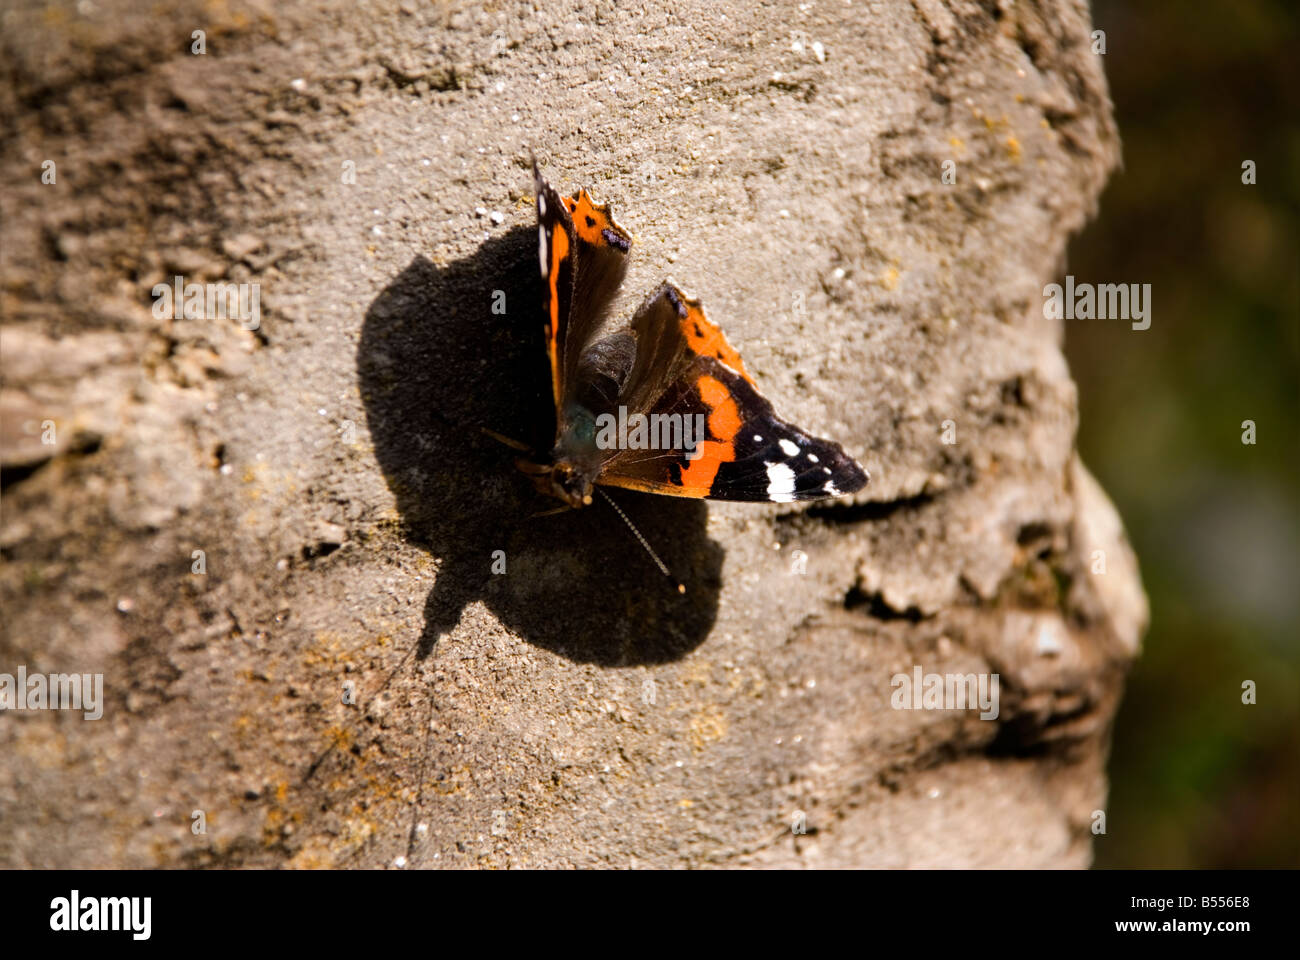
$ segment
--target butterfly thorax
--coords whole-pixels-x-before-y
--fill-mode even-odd
[[[550,464],[547,473],[533,475],[539,490],[576,508],[590,503],[593,487],[612,451],[601,449],[597,442],[597,426],[600,416],[616,412],[624,382],[634,361],[636,341],[624,331],[606,337],[591,345],[580,357],[566,388],[569,395],[559,413],[556,441],[550,453]]]

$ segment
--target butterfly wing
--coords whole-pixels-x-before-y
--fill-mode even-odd
[[[604,464],[598,483],[673,496],[739,501],[786,502],[821,499],[853,493],[869,482],[866,472],[834,442],[812,436],[779,417],[754,384],[738,354],[715,324],[707,319],[700,304],[666,282],[638,311],[632,323],[637,353],[622,396],[629,412],[699,418],[706,430],[693,456],[684,449],[620,450]]]
[[[539,229],[539,262],[544,288],[545,335],[557,411],[562,411],[570,396],[580,357],[599,329],[625,275],[631,236],[615,222],[607,205],[598,205],[584,189],[571,197],[563,197],[546,182],[534,162],[534,171]]]

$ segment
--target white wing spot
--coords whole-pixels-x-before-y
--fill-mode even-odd
[[[765,461],[769,483],[767,491],[770,500],[777,502],[794,502],[795,474],[789,466],[783,463],[773,463]]]
[[[792,458],[797,456],[799,452],[798,446],[789,440],[783,438],[778,441],[781,449],[787,456]]]
[[[828,475],[832,473],[831,469],[827,467],[823,467],[823,472]]]
[[[822,489],[827,493],[833,496],[839,496],[841,493],[834,485],[833,481],[827,480]]]
[[[539,192],[537,198],[538,211],[540,215],[545,216],[547,208],[543,192]]]
[[[810,452],[807,455],[809,461],[813,463],[818,463],[819,459],[816,455]]]
[[[762,442],[763,438],[761,435],[755,434],[754,433],[753,438],[753,442]]]
[[[548,277],[548,245],[546,232],[544,226],[539,225],[539,259],[542,278]]]

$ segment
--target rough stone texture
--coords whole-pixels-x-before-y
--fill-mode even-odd
[[[771,3],[436,5],[96,4],[16,4],[2,13],[3,371],[2,671],[104,672],[105,718],[69,713],[0,713],[0,866],[934,866],[1086,866],[1093,810],[1104,808],[1107,731],[1146,619],[1145,598],[1117,516],[1075,455],[1076,394],[1041,297],[1119,156],[1117,135],[1085,5],[1065,0]],[[532,519],[545,506],[481,426],[538,441],[550,427],[538,322],[529,148],[562,191],[588,184],[636,236],[622,313],[668,273],[702,299],[781,412],[812,431],[840,439],[873,475],[857,500],[813,507],[712,505],[625,494],[619,500],[691,589],[677,598],[607,508]],[[262,323],[154,318],[150,289],[174,276],[261,284]],[[936,673],[998,672],[1001,715],[891,709],[891,676],[918,666]],[[206,55],[189,52],[194,29],[206,30]],[[39,182],[44,160],[57,162],[57,184]],[[507,315],[491,313],[493,290],[506,292]],[[39,442],[45,419],[56,421],[56,444]],[[489,572],[499,548],[509,573]]]

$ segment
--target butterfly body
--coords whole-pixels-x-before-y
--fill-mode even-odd
[[[592,491],[602,467],[602,457],[596,445],[595,414],[577,404],[566,407],[561,413],[562,428],[550,453],[549,463],[535,466],[524,463],[523,468],[534,475],[534,481],[540,492],[560,500],[571,507],[576,508],[592,503]]]
[[[589,504],[596,484],[683,497],[764,502],[813,500],[853,493],[867,483],[867,473],[834,442],[812,436],[777,416],[770,403],[760,395],[740,356],[698,303],[671,282],[665,282],[640,305],[626,330],[595,338],[626,272],[631,236],[584,190],[565,198],[547,184],[534,164],[546,345],[551,369],[556,418],[556,437],[545,463],[520,462],[542,492],[573,508]]]

